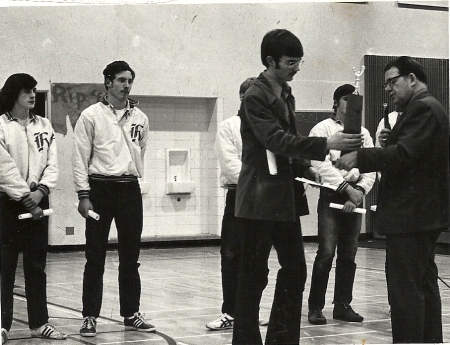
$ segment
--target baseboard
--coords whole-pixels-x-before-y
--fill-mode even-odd
[[[220,245],[220,236],[216,235],[211,235],[206,235],[187,236],[171,237],[162,237],[142,238],[141,244],[141,248],[174,248],[191,247],[214,246]],[[81,245],[49,245],[48,250],[50,252],[62,252],[85,251],[85,244]],[[107,250],[115,250],[119,247],[117,241],[110,241],[107,246]]]

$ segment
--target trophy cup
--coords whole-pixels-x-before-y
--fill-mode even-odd
[[[347,97],[347,104],[345,117],[344,124],[344,133],[355,134],[361,133],[362,118],[363,96],[359,95],[359,83],[361,75],[364,73],[365,67],[366,66],[362,66],[360,71],[356,71],[354,67],[353,69],[355,76],[355,90],[352,94]],[[341,152],[341,156],[350,151],[344,151]]]
[[[361,75],[364,74],[365,66],[361,66],[361,71],[356,71],[354,67],[353,69],[355,76],[355,90],[352,95],[349,95],[347,99],[347,105],[345,118],[344,125],[344,133],[357,134],[361,132],[362,113],[363,97],[359,93],[359,83]]]

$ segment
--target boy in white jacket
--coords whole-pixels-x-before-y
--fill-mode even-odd
[[[364,195],[370,191],[375,181],[376,173],[368,173],[362,174],[355,168],[350,171],[340,170],[335,167],[335,163],[339,158],[342,151],[330,150],[324,161],[311,161],[312,165],[316,168],[323,182],[336,187],[336,191],[332,191],[325,188],[321,188],[318,206],[318,232],[319,244],[313,268],[308,304],[309,308],[308,321],[313,324],[326,324],[327,320],[321,311],[324,307],[329,275],[337,247],[337,257],[336,261],[333,318],[349,322],[362,322],[364,317],[353,311],[351,306],[353,286],[356,269],[355,258],[357,250],[362,217],[352,211],[357,207],[361,207]],[[355,86],[345,84],[337,88],[334,93],[333,116],[320,122],[311,129],[310,136],[323,137],[330,137],[343,128],[347,104],[347,97],[355,91]],[[361,127],[361,132],[364,138],[363,147],[373,147],[373,142],[367,128]],[[330,202],[344,205],[343,210],[336,210],[329,207]]]
[[[48,315],[46,295],[46,275],[45,271],[48,239],[48,218],[43,216],[43,209],[49,208],[48,194],[55,187],[58,175],[57,152],[54,132],[49,120],[34,114],[30,111],[34,108],[37,82],[31,75],[21,73],[10,76],[6,81],[0,93],[0,151],[1,155],[0,176],[0,216],[1,238],[1,265],[2,343],[7,340],[7,334],[11,328],[13,313],[13,294],[15,275],[19,253],[23,249],[23,261],[29,325],[32,337],[61,340],[66,338],[65,334],[58,331],[48,323]],[[19,220],[18,215],[24,213],[32,213],[32,219]]]

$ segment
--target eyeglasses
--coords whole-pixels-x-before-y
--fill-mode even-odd
[[[391,89],[392,88],[399,78],[403,76],[404,75],[400,75],[396,76],[387,80],[383,87],[384,87],[385,90],[388,85]]]
[[[304,61],[304,60],[297,61],[289,60],[288,61],[280,59],[280,61],[284,63],[290,68],[292,68],[292,69],[297,67],[303,65]]]

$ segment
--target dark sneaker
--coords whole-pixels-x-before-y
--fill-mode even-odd
[[[96,336],[96,318],[91,316],[89,316],[84,318],[83,324],[80,330],[80,335],[84,337],[92,337]]]
[[[327,320],[323,314],[321,309],[317,307],[310,307],[309,310],[308,315],[308,319],[309,323],[316,325],[323,325],[327,323]]]
[[[63,340],[67,338],[67,335],[61,332],[56,330],[53,325],[48,324],[46,324],[38,328],[34,329],[31,330],[31,337],[42,338],[46,339],[59,340]]]
[[[335,304],[333,312],[333,319],[350,322],[361,322],[365,319],[362,316],[355,312],[354,311],[350,305],[351,304],[344,303],[342,304]]]
[[[146,321],[143,316],[140,312],[135,312],[134,317],[130,319],[124,318],[124,324],[126,329],[129,330],[135,330],[143,332],[156,332],[156,327]]]

